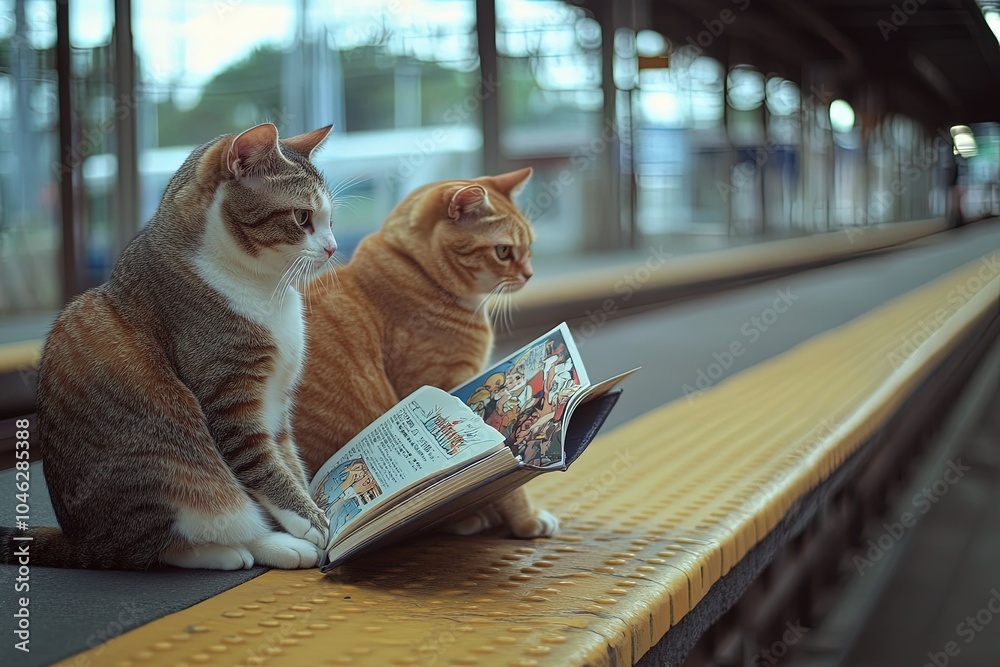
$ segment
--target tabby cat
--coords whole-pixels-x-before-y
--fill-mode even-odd
[[[239,569],[258,564],[284,568],[314,567],[329,535],[326,518],[309,496],[290,427],[292,397],[304,357],[304,323],[301,297],[295,287],[325,271],[337,246],[331,229],[331,194],[309,157],[330,131],[328,127],[280,141],[274,124],[262,124],[236,135],[222,136],[195,149],[171,180],[154,217],[121,254],[108,283],[83,293],[64,308],[50,332],[42,355],[37,396],[37,428],[48,486],[60,527],[30,527],[32,565],[113,569],[144,569],[163,564],[192,568]],[[0,559],[9,563],[15,530],[1,529]]]
[[[493,292],[519,290],[533,274],[530,260],[533,229],[512,202],[512,195],[531,175],[530,167],[500,176],[437,183],[417,189],[392,211],[380,230],[363,240],[348,265],[338,272],[339,284],[319,279],[312,284],[313,306],[306,315],[313,338],[293,419],[297,438],[308,472],[313,473],[335,452],[369,424],[421,385],[431,385],[449,390],[483,371],[491,350],[494,336],[483,303]],[[455,532],[472,533],[490,527],[499,515],[518,537],[552,535],[559,525],[554,515],[533,509],[526,491],[519,489],[495,504],[495,510],[476,513],[451,526]]]

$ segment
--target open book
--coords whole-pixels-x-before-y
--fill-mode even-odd
[[[321,467],[310,484],[310,494],[330,519],[330,542],[320,568],[325,572],[361,554],[465,514],[505,494],[543,472],[566,470],[591,442],[620,395],[617,385],[637,369],[591,385],[567,325],[563,324],[498,363],[485,372],[449,393],[429,385],[418,389],[357,435]]]

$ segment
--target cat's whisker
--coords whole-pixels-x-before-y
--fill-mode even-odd
[[[502,282],[496,286],[491,294],[490,308],[491,310],[490,314],[491,326],[495,328],[499,327],[503,321],[503,295],[506,283]]]
[[[512,318],[511,305],[512,293],[508,290],[505,289],[502,296],[504,308],[504,313],[505,327],[510,334],[512,330]]]
[[[309,312],[311,311],[312,299],[312,294],[313,290],[311,289],[312,281],[308,279],[311,271],[307,271],[304,277],[304,291],[306,295],[306,311]]]
[[[337,272],[337,266],[331,266],[330,270],[327,272],[332,274],[337,287],[338,291],[342,291],[341,286]]]
[[[495,325],[496,303],[493,299],[490,299],[487,304],[486,309],[486,313],[487,319],[492,329]],[[493,295],[491,292],[491,298]]]
[[[341,195],[332,200],[334,207],[341,205],[348,205],[353,206],[355,200],[367,201],[371,201],[371,197],[363,195],[351,194]]]
[[[277,309],[280,310],[283,301],[284,295],[290,280],[293,269],[298,260],[296,259],[287,267],[280,280],[271,299],[272,303],[276,295],[277,298]]]
[[[296,281],[299,286],[299,291],[302,292],[305,299],[305,308],[308,313],[311,305],[311,300],[310,296],[311,292],[308,288],[308,278],[311,271],[311,265],[312,260],[311,259],[302,263],[301,267],[296,277]]]
[[[341,194],[346,190],[356,185],[369,179],[364,176],[355,176],[342,179],[331,191],[331,199],[336,201]]]
[[[504,283],[500,283],[489,291],[481,301],[473,312],[478,312],[480,308],[498,294]]]
[[[341,208],[346,209],[354,213],[358,213],[359,212],[357,208],[353,202],[338,199],[333,201],[333,205],[335,210]]]
[[[304,303],[306,295],[302,293],[301,283],[302,279],[302,267],[306,265],[302,261],[297,261],[296,264],[295,271],[292,275],[291,287],[302,295]]]
[[[348,194],[346,195],[338,195],[338,200],[341,201],[352,199],[357,199],[366,200],[370,201],[372,198],[366,195],[356,194]]]
[[[284,293],[283,285],[285,285],[286,281],[289,277],[293,267],[295,266],[298,261],[298,255],[286,268],[282,274],[269,300],[269,304],[273,303],[276,296],[283,295]],[[278,307],[280,308],[281,300],[279,297]]]
[[[297,289],[302,269],[307,266],[308,260],[305,256],[300,256],[292,263],[292,269],[289,273],[289,277],[285,287],[283,288],[279,297],[279,309],[282,307],[284,298],[287,293],[289,288]]]
[[[332,190],[334,195],[338,195],[346,189],[368,179],[364,176],[356,175],[350,177],[346,177],[339,182]]]

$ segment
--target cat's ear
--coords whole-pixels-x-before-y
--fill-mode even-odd
[[[327,137],[333,128],[332,123],[331,125],[289,138],[280,140],[285,145],[300,153],[305,155],[311,159],[312,154]]]
[[[474,184],[459,184],[445,190],[445,200],[447,204],[448,217],[456,221],[460,221],[481,212],[492,209],[486,189],[482,185]]]
[[[227,169],[239,180],[245,178],[252,178],[263,175],[265,166],[272,158],[281,157],[278,145],[278,132],[276,126],[270,123],[264,123],[249,129],[237,135],[230,145],[226,161]]]
[[[483,177],[479,179],[474,179],[486,182],[499,192],[512,200],[521,190],[533,174],[533,170],[530,166],[512,172],[490,177]]]

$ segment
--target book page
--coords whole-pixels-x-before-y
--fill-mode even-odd
[[[562,434],[568,405],[572,396],[590,383],[566,322],[499,362],[479,376],[454,389],[451,394],[463,401],[490,426],[500,433],[513,454],[528,466],[546,467],[562,461]]]
[[[310,486],[310,494],[330,519],[331,542],[385,503],[444,473],[485,456],[503,441],[502,437],[484,424],[470,409],[444,391],[431,387],[421,387],[364,430],[329,460],[317,473]]]

